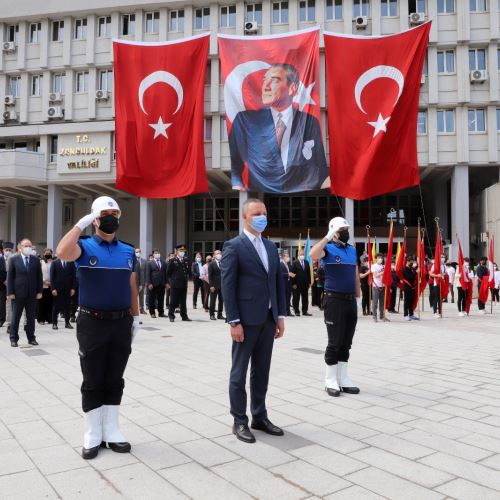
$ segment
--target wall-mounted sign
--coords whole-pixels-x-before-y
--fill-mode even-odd
[[[63,134],[58,136],[57,169],[57,173],[107,172],[111,172],[111,136],[109,132],[97,132],[86,134]]]

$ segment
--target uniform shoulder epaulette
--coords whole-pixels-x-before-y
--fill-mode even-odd
[[[91,236],[87,235],[81,235],[79,238],[79,240],[82,240],[91,238]]]
[[[131,247],[135,249],[135,245],[131,244],[133,243],[126,242],[122,240],[118,240],[119,242]]]

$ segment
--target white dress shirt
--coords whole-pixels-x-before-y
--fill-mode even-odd
[[[275,127],[275,129],[278,121],[278,113],[281,113],[281,119],[286,127],[282,138],[281,147],[281,154],[283,166],[285,171],[287,170],[288,155],[289,149],[289,145],[293,120],[293,106],[290,105],[289,107],[282,111],[275,110],[274,108],[271,108],[271,111]]]

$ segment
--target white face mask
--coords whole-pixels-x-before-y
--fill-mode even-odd
[[[446,258],[445,260],[445,258],[441,258],[441,263],[445,263]]]
[[[383,263],[383,259],[381,258],[377,258],[377,264],[381,264]]]
[[[302,255],[301,255],[298,257],[300,261],[302,261],[306,258]]]
[[[11,251],[9,250],[5,250],[4,252],[4,256],[7,257],[7,258],[11,256]]]
[[[182,258],[185,256],[185,252],[179,252],[178,255],[181,259]]]
[[[285,257],[284,259],[285,263],[289,263],[290,259],[289,257]]]
[[[32,247],[22,247],[22,252],[25,256],[29,256],[32,255],[33,252]]]
[[[154,257],[157,261],[158,260],[160,259],[161,255],[162,254],[156,253],[155,252]]]
[[[135,254],[137,258],[140,258],[141,256],[141,252],[136,252]]]
[[[199,257],[197,257],[196,259],[196,263],[197,261],[198,263],[202,261],[203,260]]]
[[[413,268],[417,268],[418,264],[417,266],[417,263],[413,263],[413,267],[412,265]]]
[[[215,257],[216,260],[220,261],[222,257],[222,255],[220,254],[216,254]]]

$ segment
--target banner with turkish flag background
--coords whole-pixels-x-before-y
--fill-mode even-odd
[[[173,42],[149,43],[131,42],[120,40],[114,40],[114,71],[116,160],[116,187],[135,195],[147,198],[175,198],[208,191],[208,184],[204,154],[204,86],[209,44],[209,33]]]
[[[266,36],[246,36],[218,35],[218,40],[231,162],[231,181],[233,189],[272,193],[287,193],[329,187],[329,174],[322,137],[320,121],[319,27],[297,32]]]
[[[369,37],[331,33],[324,33],[327,86],[331,187],[331,192],[345,197],[360,200],[416,185],[419,181],[416,139],[417,115],[422,71],[431,24],[427,22],[420,26],[395,35]]]

